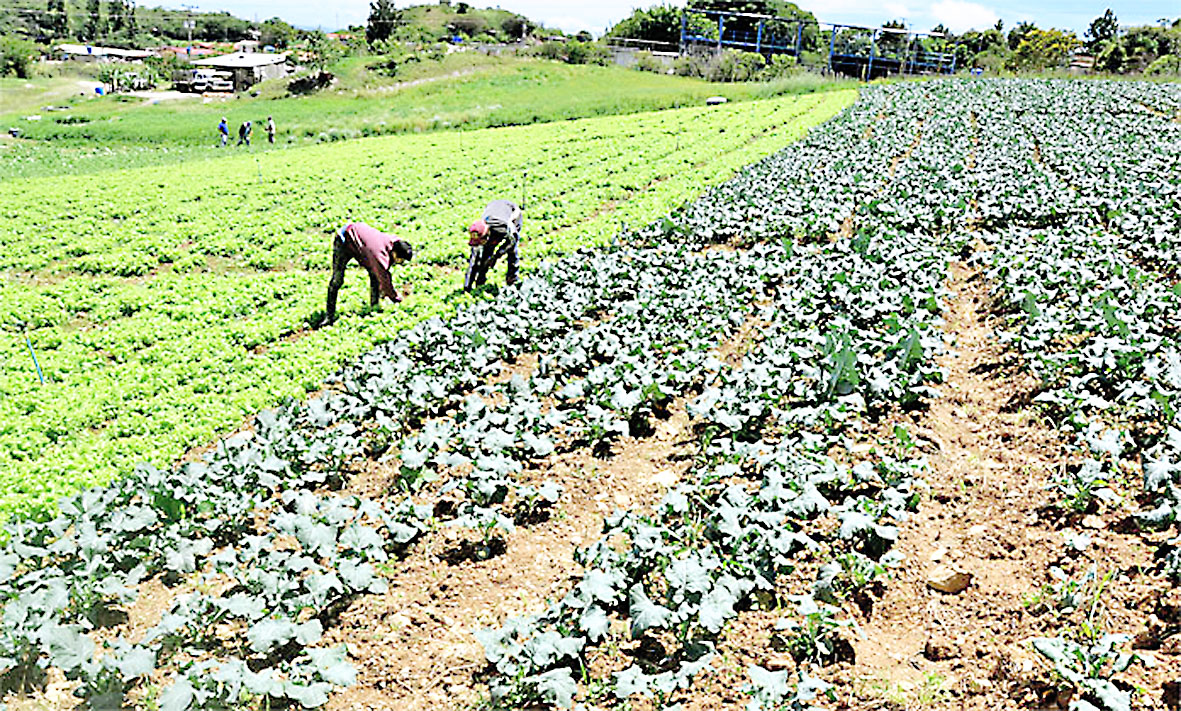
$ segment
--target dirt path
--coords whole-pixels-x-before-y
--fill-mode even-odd
[[[428,77],[385,85],[369,90],[369,93],[381,94],[399,91],[421,85],[462,78],[473,74],[478,70],[472,69],[467,70],[457,70],[447,74],[438,76]]]
[[[941,687],[986,693],[998,666],[1016,663],[1019,668],[1032,669],[1034,661],[1024,639],[1031,635],[1022,600],[1045,584],[1046,570],[1062,546],[1062,537],[1046,527],[1037,513],[1046,502],[1045,486],[1053,467],[1067,458],[1057,435],[1026,411],[1006,412],[1009,399],[1033,386],[1032,377],[1015,372],[1015,363],[1006,361],[984,313],[987,294],[980,278],[960,263],[953,265],[948,285],[952,293],[945,325],[953,350],[940,361],[949,374],[929,412],[919,417],[915,433],[933,443],[928,478],[931,489],[916,515],[902,527],[898,548],[906,557],[854,644],[857,654],[856,676],[864,682],[907,690],[931,685],[932,674],[942,677]],[[970,586],[959,594],[941,593],[927,587],[928,575],[941,563],[972,575]],[[995,706],[996,694],[985,694],[972,707]]]

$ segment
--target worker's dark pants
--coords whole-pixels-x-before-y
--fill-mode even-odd
[[[510,235],[504,239],[491,239],[483,245],[472,246],[468,269],[465,276],[464,290],[470,290],[475,286],[485,284],[488,272],[493,269],[500,256],[504,255],[507,259],[506,272],[506,285],[513,285],[517,278],[519,267],[519,233]]]
[[[332,274],[328,289],[326,311],[326,323],[330,324],[334,322],[335,318],[338,293],[344,281],[346,268],[350,260],[357,259],[358,263],[364,264],[348,247],[344,240],[337,236],[333,241]],[[382,276],[369,271],[370,291],[370,306],[378,305],[383,289],[383,282],[386,287],[385,291],[394,302],[401,300],[393,288],[391,276],[387,273]]]
[[[274,133],[268,133],[268,140],[270,144],[274,144],[275,140],[275,137]]]

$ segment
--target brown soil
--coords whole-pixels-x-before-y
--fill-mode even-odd
[[[1057,700],[1048,666],[1030,646],[1029,639],[1078,628],[1084,613],[1060,616],[1036,604],[1054,565],[1077,579],[1093,564],[1110,579],[1091,616],[1106,632],[1143,632],[1146,617],[1138,608],[1151,606],[1167,585],[1140,572],[1151,567],[1151,552],[1140,538],[1115,533],[1114,527],[1127,512],[1109,509],[1090,516],[1064,516],[1053,507],[1057,500],[1047,487],[1055,471],[1075,458],[1057,432],[1030,410],[1008,407],[1037,385],[999,345],[986,313],[987,291],[980,277],[961,264],[953,264],[948,286],[952,293],[944,327],[953,340],[952,351],[941,359],[948,378],[927,413],[913,418],[917,432],[934,443],[929,472],[930,495],[902,528],[897,548],[905,557],[869,618],[859,619],[859,633],[852,638],[857,665],[837,672],[851,682],[841,706],[856,708],[924,705],[967,708],[1031,708]],[[1128,676],[1147,688],[1137,701],[1145,707],[1161,704],[1162,685],[1179,671],[1173,658],[1149,675],[1138,671]],[[969,587],[956,595],[938,592],[927,585],[928,577],[939,564],[971,574]],[[1092,534],[1094,543],[1083,554],[1068,554],[1062,535],[1067,532]]]
[[[657,421],[652,437],[620,439],[606,459],[593,456],[586,448],[550,456],[537,473],[564,486],[563,500],[545,522],[519,527],[504,539],[504,553],[486,560],[454,560],[453,553],[464,541],[475,542],[471,535],[446,528],[418,547],[408,560],[394,564],[388,594],[359,599],[341,616],[340,625],[329,633],[327,643],[346,642],[358,670],[358,686],[335,695],[329,709],[414,709],[451,708],[476,699],[475,674],[485,667],[482,649],[471,633],[503,622],[507,617],[540,612],[548,602],[565,595],[579,569],[572,556],[576,547],[590,543],[599,533],[604,516],[619,508],[645,507],[655,502],[666,487],[675,484],[690,464],[682,455],[691,441],[683,400],[671,406],[669,418]]]

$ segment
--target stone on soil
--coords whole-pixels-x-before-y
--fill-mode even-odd
[[[956,594],[966,589],[970,583],[973,575],[969,572],[958,570],[946,565],[940,565],[931,571],[926,579],[928,587],[947,594]]]
[[[926,642],[924,648],[924,656],[931,661],[939,661],[953,659],[960,656],[960,651],[957,645],[950,639],[938,637],[931,637]]]

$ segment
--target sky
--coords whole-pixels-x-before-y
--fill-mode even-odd
[[[937,0],[933,2],[913,0],[827,0],[821,3],[804,0],[796,3],[813,13],[819,21],[876,26],[886,21],[902,19],[914,30],[928,30],[940,22],[955,32],[991,27],[1000,18],[1008,28],[1022,21],[1034,21],[1038,26],[1073,29],[1081,36],[1092,20],[1110,7],[1123,25],[1151,24],[1163,17],[1174,18],[1181,16],[1181,0],[1145,0],[1141,2],[1094,2],[1087,0],[1044,0],[1040,2],[1021,2],[1017,0]],[[320,27],[326,30],[364,23],[368,15],[368,0],[338,0],[332,4],[302,0],[289,0],[281,4],[260,0],[195,0],[198,9],[205,11],[225,10],[239,17],[262,20],[278,15],[291,24],[303,27]],[[563,0],[500,0],[488,4],[520,13],[536,21],[570,32],[588,30],[597,35],[636,8],[660,4],[660,0],[597,0],[590,2]],[[480,0],[470,0],[473,6],[485,6]],[[397,2],[400,7],[419,3]],[[683,1],[672,0],[671,4],[680,5]]]

